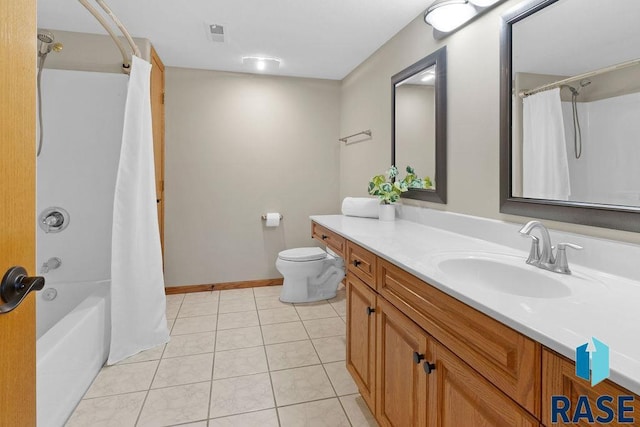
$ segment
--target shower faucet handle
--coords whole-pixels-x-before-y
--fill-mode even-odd
[[[51,257],[45,262],[43,264],[40,271],[43,274],[45,274],[52,270],[56,269],[60,267],[62,263],[61,259],[57,257]]]

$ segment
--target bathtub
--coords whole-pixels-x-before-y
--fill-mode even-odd
[[[85,282],[48,284],[37,296],[36,310],[37,316],[37,427],[59,427],[63,426],[107,359],[110,340],[108,324],[110,315],[109,281]],[[44,298],[48,289],[54,289],[58,292],[55,299],[48,301]]]

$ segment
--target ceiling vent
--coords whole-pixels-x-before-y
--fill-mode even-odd
[[[216,42],[223,43],[225,40],[225,35],[224,26],[219,24],[209,24],[208,27],[208,35],[211,41]]]

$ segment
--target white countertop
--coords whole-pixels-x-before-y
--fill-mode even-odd
[[[640,395],[640,282],[573,264],[569,261],[573,274],[568,276],[546,271],[525,264],[528,253],[507,246],[404,220],[386,222],[375,219],[350,217],[339,215],[311,216],[312,220],[356,243],[450,295],[574,361],[576,347],[595,337],[610,347],[610,380]],[[571,290],[571,295],[558,298],[540,298],[512,295],[465,282],[453,283],[437,266],[438,259],[456,253],[471,253],[497,254],[513,262],[567,284]],[[637,264],[640,260],[628,260]]]

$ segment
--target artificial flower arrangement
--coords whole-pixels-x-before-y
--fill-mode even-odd
[[[406,167],[407,175],[401,180],[398,179],[398,169],[393,164],[385,174],[374,176],[369,183],[368,188],[369,195],[377,196],[380,200],[382,204],[390,204],[395,202],[399,199],[401,194],[412,188],[417,189],[428,189],[434,187],[431,180],[428,176],[423,179],[419,178],[411,166]]]

